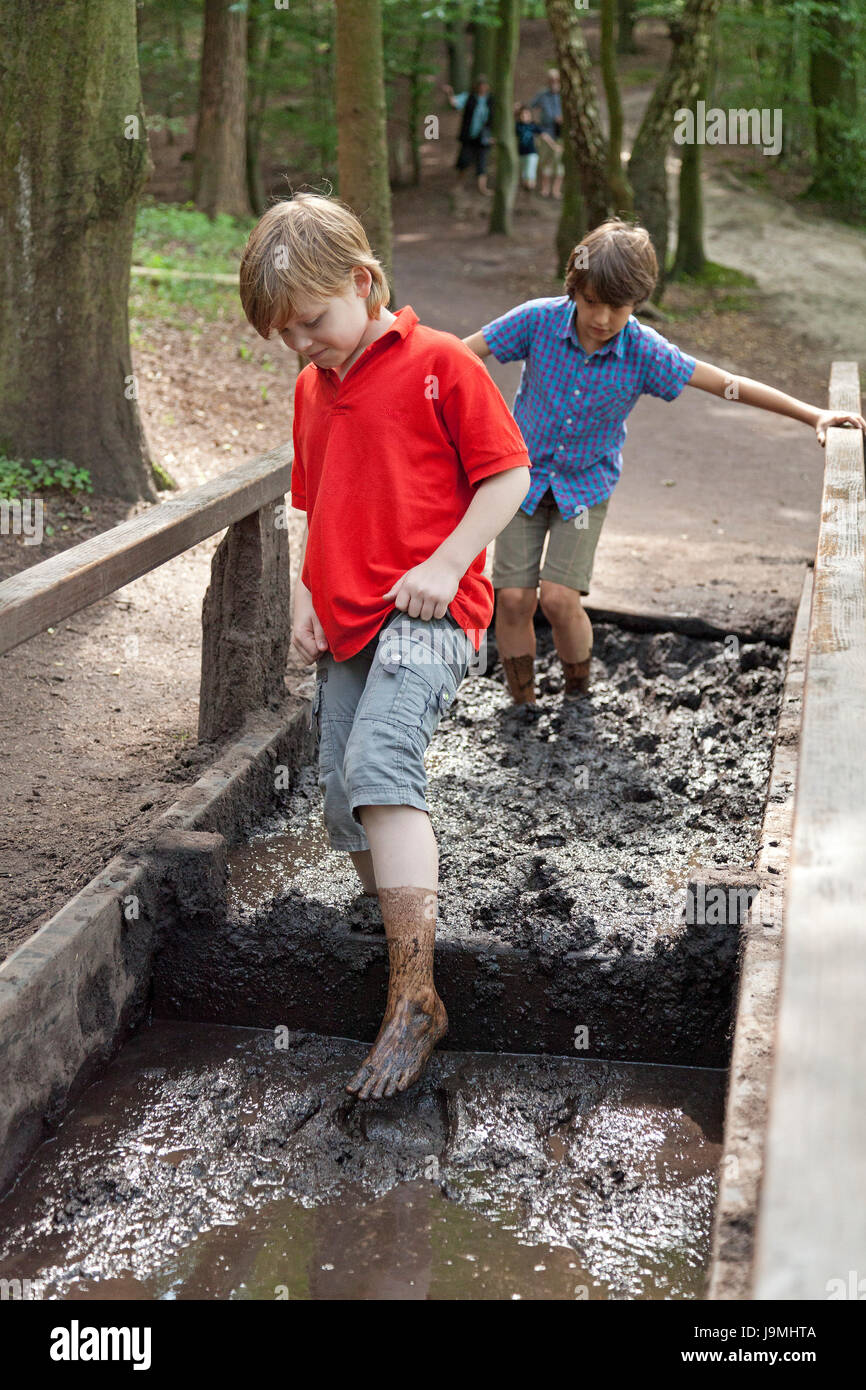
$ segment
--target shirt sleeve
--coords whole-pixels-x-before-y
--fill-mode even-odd
[[[476,359],[463,369],[441,400],[441,414],[445,427],[470,483],[474,485],[486,478],[515,467],[530,467],[530,461],[523,436],[501,394],[480,360]]]
[[[645,350],[645,364],[641,391],[671,402],[682,392],[694,372],[697,359],[685,353],[654,330],[642,324]]]
[[[454,104],[458,110],[463,110],[467,102],[469,93],[467,92],[454,95]]]
[[[297,379],[295,390],[293,420],[293,456],[291,472],[291,498],[292,506],[303,511],[307,510],[305,469],[300,446],[301,393]]]
[[[501,363],[524,359],[529,355],[532,333],[531,301],[516,307],[501,317],[482,327],[482,334],[493,356]]]

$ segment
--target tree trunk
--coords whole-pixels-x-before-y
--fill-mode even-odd
[[[466,27],[462,20],[456,19],[448,22],[445,31],[445,39],[448,61],[448,82],[456,94],[469,90],[470,76],[466,39]]]
[[[616,17],[615,8],[617,0],[602,0],[601,21],[601,65],[609,118],[609,131],[607,165],[607,179],[617,212],[626,215],[631,212],[633,205],[631,189],[623,171],[622,156],[623,126],[623,115],[616,66],[615,41]]]
[[[684,146],[679,180],[678,223],[676,252],[671,278],[700,275],[706,267],[707,261],[704,245],[704,204],[701,178],[702,164],[702,146],[696,142]],[[707,101],[714,84],[714,55],[712,49],[696,100]]]
[[[519,41],[520,0],[499,0],[499,27],[495,30],[496,38],[492,86],[494,101],[493,131],[496,143],[496,178],[488,233],[511,236],[513,232],[513,210],[518,181],[518,160],[514,113],[514,71]]]
[[[362,220],[374,253],[382,263],[393,291],[393,271],[391,209],[386,132],[386,110],[382,37],[381,0],[336,0],[336,113],[338,136],[338,175],[340,196]]]
[[[704,270],[706,263],[704,247],[704,218],[701,179],[701,146],[695,143],[684,145],[679,182],[678,230],[676,252],[671,278],[676,279],[685,276],[697,276]]]
[[[589,57],[581,29],[577,11],[571,0],[546,0],[546,11],[555,44],[562,86],[563,138],[566,145],[571,147],[585,209],[587,228],[594,228],[613,211],[615,201],[608,184],[606,147],[598,113]]]
[[[247,189],[246,103],[247,99],[247,21],[243,10],[231,10],[232,0],[205,0],[199,109],[193,173],[193,196],[196,206],[212,219],[220,212],[244,218],[251,212]]]
[[[496,29],[494,25],[473,22],[471,26],[473,41],[471,80],[473,85],[481,75],[486,76],[489,82],[494,60],[496,37]]]
[[[247,97],[246,144],[246,172],[248,196],[253,211],[258,217],[265,211],[266,199],[260,165],[261,134],[267,99],[267,81],[273,34],[270,14],[264,21],[255,6],[251,4],[247,19],[248,88]]]
[[[137,197],[150,169],[137,60],[134,0],[118,0],[110,5],[20,4],[20,0],[0,0],[0,25],[4,33],[3,78],[0,88],[0,279],[0,448],[13,458],[65,458],[90,470],[96,493],[156,501],[132,373],[128,327],[129,272]]]
[[[635,210],[652,237],[659,264],[659,289],[663,288],[666,275],[668,240],[668,208],[666,158],[672,138],[675,111],[693,106],[705,72],[713,26],[721,0],[686,0],[681,18],[670,25],[672,49],[667,68],[651,97],[633,147],[629,164],[629,177],[634,197]]]
[[[636,0],[618,0],[618,19],[617,52],[624,55],[634,54],[639,51],[634,36]]]
[[[564,173],[560,214],[556,235],[557,275],[564,275],[568,259],[573,249],[582,239],[588,230],[586,212],[572,143],[566,140],[563,147]]]
[[[846,129],[856,119],[857,107],[856,77],[852,59],[855,49],[855,33],[850,10],[832,12],[827,6],[821,13],[811,13],[809,28],[809,87],[814,116],[815,150],[815,175],[808,191],[814,197],[838,198],[842,184],[840,173],[850,161],[853,146],[845,137]]]

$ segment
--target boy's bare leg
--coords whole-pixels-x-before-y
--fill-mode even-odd
[[[377,886],[374,871],[371,850],[349,852],[364,893],[369,896],[377,896]]]
[[[516,704],[535,703],[534,667],[536,644],[533,615],[537,606],[537,593],[536,589],[512,588],[499,588],[497,592],[496,619],[495,633],[498,652],[512,697]]]
[[[433,962],[438,894],[438,849],[428,813],[410,806],[370,805],[359,808],[359,815],[369,840],[389,954],[389,985],[385,1013],[376,1041],[355,1076],[347,1084],[346,1090],[362,1099],[379,1099],[407,1089],[420,1077],[437,1042],[447,1030],[447,1014],[434,986]]]
[[[579,591],[550,581],[541,580],[541,607],[551,625],[554,643],[565,673],[565,694],[572,695],[584,693],[588,689],[593,636],[591,623],[582,605]]]

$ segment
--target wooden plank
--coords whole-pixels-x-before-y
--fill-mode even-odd
[[[290,489],[292,447],[288,443],[202,485],[167,500],[116,527],[48,559],[0,583],[0,655],[127,584],[152,569],[271,502],[282,500]]]
[[[239,281],[238,273],[232,274],[196,271],[187,271],[175,269],[140,266],[133,265],[130,269],[131,275],[142,278],[189,281],[209,281],[213,283],[222,284],[237,288]]]
[[[834,428],[828,432],[822,510],[810,621],[792,856],[785,922],[784,957],[767,1141],[767,1157],[759,1211],[754,1298],[826,1300],[831,1295],[852,1297],[848,1282],[866,1277],[866,906],[866,504],[862,434]],[[860,410],[856,364],[838,363],[831,377],[830,408]]]

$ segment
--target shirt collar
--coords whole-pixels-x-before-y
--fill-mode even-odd
[[[634,318],[630,316],[623,328],[611,341],[591,354],[586,354],[578,338],[576,328],[576,305],[574,301],[568,302],[568,311],[564,318],[563,323],[557,332],[559,337],[565,338],[569,337],[574,345],[578,347],[587,359],[611,355],[621,358],[624,352],[625,338],[628,329]]]
[[[394,320],[380,337],[372,342],[365,350],[365,354],[373,355],[381,349],[380,345],[386,343],[393,336],[405,339],[419,321],[418,316],[410,305],[406,305],[394,311],[395,316]],[[321,368],[317,367],[317,371],[329,374],[338,380],[336,372],[333,368]]]

